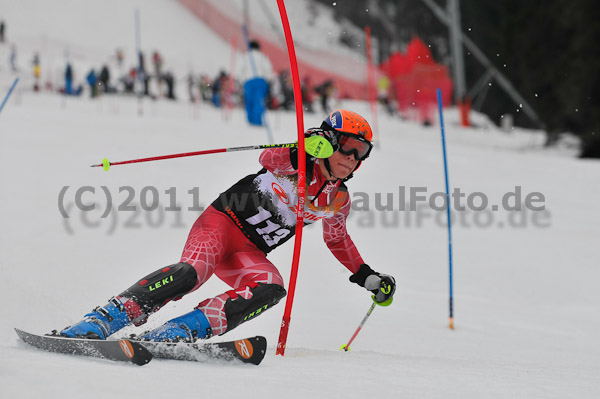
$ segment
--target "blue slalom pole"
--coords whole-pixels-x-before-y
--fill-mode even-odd
[[[445,180],[446,200],[447,216],[448,238],[449,269],[449,328],[454,330],[453,315],[453,268],[452,245],[452,234],[451,211],[449,189],[449,184],[447,160],[447,156],[445,134],[441,89],[437,88],[437,97],[439,113],[441,132],[443,155]]]
[[[248,54],[252,71],[253,77],[256,78],[258,77],[258,71],[250,48],[250,44],[248,31],[246,25],[242,25],[242,30],[246,46],[248,50]],[[266,103],[265,108],[261,114],[261,119],[267,131],[267,133],[269,144],[273,144],[274,140],[270,126],[266,117]]]
[[[11,94],[17,84],[19,80],[18,76],[14,81],[6,95],[1,105],[0,106],[0,112],[1,112],[3,108]]]

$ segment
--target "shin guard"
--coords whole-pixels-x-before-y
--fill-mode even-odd
[[[145,277],[119,295],[119,297],[123,303],[132,322],[137,326],[145,323],[149,315],[155,312],[170,301],[179,299],[193,289],[197,282],[197,273],[193,267],[187,263],[178,263],[163,268]]]
[[[286,295],[286,291],[281,285],[275,284],[257,283],[253,282],[244,287],[230,291],[215,298],[204,300],[196,308],[202,310],[209,320],[211,324],[214,334],[220,335],[233,329],[243,323],[261,314],[268,309],[275,305]]]

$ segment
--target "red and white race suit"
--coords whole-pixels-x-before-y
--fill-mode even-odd
[[[198,275],[197,289],[214,274],[234,289],[197,305],[207,316],[215,335],[227,331],[227,320],[223,309],[227,299],[239,296],[247,298],[253,294],[247,287],[254,283],[285,284],[276,267],[267,259],[266,254],[294,236],[296,222],[297,182],[297,158],[295,149],[276,148],[264,150],[260,156],[260,162],[263,167],[258,173],[246,176],[218,197],[206,211],[197,219],[190,232],[181,259],[194,267]],[[321,220],[323,224],[323,236],[326,244],[336,258],[353,273],[357,272],[363,260],[346,230],[346,221],[351,205],[346,186],[340,181],[332,182],[325,179],[317,160],[307,159],[306,206],[304,216],[305,226]]]

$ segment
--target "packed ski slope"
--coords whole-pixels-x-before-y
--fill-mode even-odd
[[[144,101],[142,118],[135,98],[63,98],[51,93],[33,93],[24,71],[19,87],[0,115],[0,263],[3,285],[0,295],[0,397],[5,398],[73,397],[100,398],[172,397],[251,398],[362,397],[469,398],[597,398],[600,394],[599,305],[597,246],[600,229],[597,199],[600,195],[600,163],[577,160],[569,152],[541,149],[542,133],[516,130],[507,135],[476,114],[472,130],[458,127],[455,109],[445,111],[451,186],[468,195],[479,191],[488,197],[490,208],[519,185],[523,198],[534,191],[544,195],[545,212],[467,211],[454,213],[455,331],[447,329],[448,306],[447,239],[442,213],[420,205],[416,211],[398,211],[409,198],[409,188],[427,188],[427,197],[444,189],[439,126],[425,127],[378,113],[379,146],[348,184],[358,209],[347,226],[363,257],[374,269],[394,275],[399,286],[393,305],[375,310],[348,353],[337,350],[347,342],[371,304],[366,291],[347,281],[349,275],[324,246],[319,225],[306,229],[286,357],[274,355],[284,303],[217,340],[264,334],[271,348],[260,367],[226,364],[202,364],[155,360],[143,367],[43,353],[19,343],[12,327],[39,333],[62,328],[152,271],[178,261],[190,226],[199,213],[195,208],[206,205],[238,179],[259,169],[258,152],[250,151],[114,167],[108,172],[88,167],[106,157],[113,161],[172,153],[267,142],[265,129],[248,127],[242,110],[234,110],[229,118],[208,104],[193,106],[185,102]],[[21,39],[22,65],[40,42],[30,21],[34,20],[52,42],[55,20],[82,18],[61,8],[80,3],[55,0],[50,10],[47,2],[18,1],[24,8],[16,11],[13,2],[0,2],[14,40]],[[196,45],[215,57],[199,56],[197,67],[211,68],[210,63],[229,64],[229,52],[219,50],[225,45],[172,2],[151,2],[141,15],[161,15],[166,35],[179,29],[200,31]],[[141,328],[129,328],[120,336],[154,327],[228,288],[214,278],[194,293],[166,307]],[[276,142],[295,140],[295,114],[280,112],[268,114]],[[105,43],[107,54],[128,34],[129,54],[133,54],[133,24],[115,21]],[[79,25],[78,33],[60,37],[76,48],[86,49],[85,60],[105,53],[85,46],[97,34]],[[269,256],[288,281],[293,247],[292,241]],[[114,15],[133,15],[134,0],[105,2]],[[83,204],[97,204],[95,211],[79,211],[75,202],[76,191],[84,186],[96,189],[83,194]],[[4,67],[0,71],[0,93],[3,97],[15,77]],[[338,104],[371,118],[369,105],[357,101]],[[173,40],[173,50],[196,57],[187,40]],[[305,114],[305,128],[320,124],[324,114]],[[133,191],[135,211],[116,211]],[[160,203],[154,212],[141,209],[150,202],[154,186]],[[377,210],[377,198],[385,205],[390,196],[394,211]],[[110,193],[113,211],[101,218],[109,201],[103,188]],[[56,18],[43,18],[32,11],[35,4],[43,12]],[[172,61],[185,71],[188,60]],[[88,23],[99,23],[91,13]],[[61,216],[61,206],[70,218]],[[183,210],[167,211],[176,205]]]

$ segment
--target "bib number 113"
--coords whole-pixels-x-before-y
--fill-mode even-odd
[[[246,219],[249,224],[256,227],[256,231],[270,247],[275,245],[292,232],[288,229],[284,228],[278,224],[274,223],[271,219],[273,215],[267,210],[260,206],[259,205],[257,214],[251,217]]]

